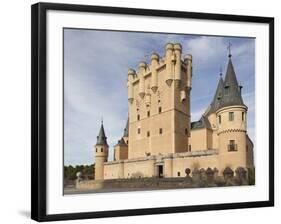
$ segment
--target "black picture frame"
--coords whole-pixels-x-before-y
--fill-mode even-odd
[[[31,184],[31,218],[38,221],[70,220],[79,219],[141,215],[186,212],[214,210],[263,207],[274,206],[274,18],[268,17],[261,17],[233,15],[187,12],[179,11],[169,11],[145,9],[111,7],[49,3],[38,3],[32,5],[31,18],[31,24],[32,28],[31,33],[32,38],[31,59],[32,59],[31,70],[31,91],[32,95],[31,116],[32,137],[31,172],[32,177]],[[46,212],[46,146],[47,109],[46,100],[46,37],[46,14],[48,10],[57,10],[81,12],[89,12],[147,16],[200,19],[222,21],[247,22],[261,23],[269,25],[269,86],[269,184],[269,200],[265,201],[203,205],[189,206],[166,207],[139,209],[121,210],[94,212],[73,213],[63,214],[56,214],[48,215]]]

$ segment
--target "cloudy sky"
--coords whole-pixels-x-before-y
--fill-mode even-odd
[[[64,159],[65,165],[91,164],[94,162],[93,149],[100,126],[102,116],[110,150],[110,158],[112,158],[113,147],[121,137],[127,120],[128,107],[126,82],[128,68],[136,69],[140,61],[149,61],[149,55],[153,52],[158,52],[162,57],[164,53],[164,45],[168,42],[180,42],[183,47],[183,54],[189,53],[193,55],[193,74],[191,100],[191,117],[192,121],[198,120],[213,98],[219,77],[220,68],[225,76],[228,59],[228,53],[227,46],[230,41],[232,45],[232,59],[238,80],[243,86],[242,92],[244,101],[248,108],[248,133],[253,141],[255,141],[254,129],[255,113],[255,40],[251,38],[226,37],[195,35],[184,35],[149,33],[102,31],[96,30],[64,29]]]

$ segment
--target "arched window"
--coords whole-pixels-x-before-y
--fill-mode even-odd
[[[159,107],[158,110],[159,113],[163,112],[162,111],[162,107]]]
[[[138,122],[140,119],[140,115],[138,113],[137,118]]]
[[[103,148],[101,148],[101,152],[103,152]]]

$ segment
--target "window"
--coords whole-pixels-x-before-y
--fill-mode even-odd
[[[229,121],[234,121],[234,112],[229,112]]]
[[[150,132],[148,131],[147,133],[147,137],[150,137]]]
[[[159,113],[163,112],[162,111],[162,107],[159,107],[158,110]]]
[[[137,131],[139,135],[141,132],[140,128],[139,127]]]
[[[180,172],[177,172],[178,177],[180,177]]]
[[[242,120],[243,122],[245,120],[244,115],[245,117],[245,113],[243,112],[242,112]]]
[[[185,128],[185,135],[188,135],[188,130],[189,129]]]
[[[191,145],[189,145],[188,150],[190,153],[191,151]]]
[[[101,148],[101,152],[103,152],[103,148]]]
[[[137,118],[138,122],[140,119],[140,115],[138,113]]]
[[[159,134],[162,134],[163,132],[162,128],[159,128]]]
[[[219,122],[220,125],[221,123],[221,115],[218,116]]]
[[[127,139],[126,144],[128,144],[128,140]]]
[[[96,152],[98,152],[98,149],[96,147]]]
[[[237,151],[237,143],[236,145],[235,140],[229,140],[228,151]]]
[[[226,86],[224,90],[224,94],[227,95],[229,94],[229,86]]]
[[[150,111],[147,111],[147,117],[150,117]]]

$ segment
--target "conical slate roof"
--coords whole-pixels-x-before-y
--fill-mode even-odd
[[[223,92],[224,87],[224,83],[222,77],[220,77],[217,87],[215,94],[212,101],[210,105],[210,108],[207,114],[208,115],[215,112],[219,107]]]
[[[96,145],[107,145],[107,137],[106,137],[103,125],[103,123],[102,123],[100,128],[99,135],[97,137],[97,141]]]
[[[229,60],[225,77],[224,84],[224,90],[222,96],[222,98],[217,109],[221,109],[219,108],[235,105],[241,105],[245,106],[241,95],[241,89],[242,87],[238,85],[237,79],[236,76],[232,62],[231,57],[229,57]]]
[[[127,145],[123,138],[121,138],[116,145],[117,147],[117,145],[122,146],[127,146]]]
[[[129,117],[127,120],[126,126],[124,130],[123,137],[128,137],[129,133]]]

